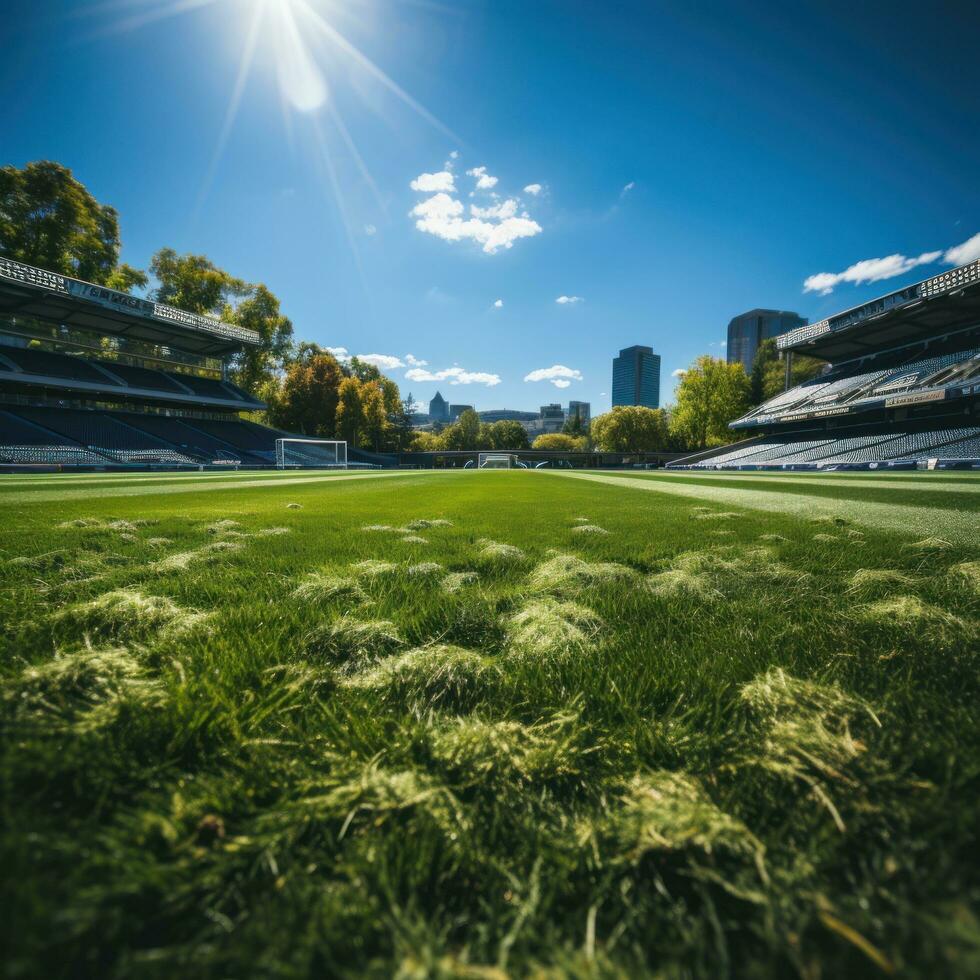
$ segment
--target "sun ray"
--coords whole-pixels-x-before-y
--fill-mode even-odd
[[[257,3],[254,7],[230,100],[212,157],[198,196],[196,214],[200,211],[209,192],[239,109],[244,90],[252,64],[257,43],[263,10],[264,3]]]
[[[314,27],[330,41],[350,57],[361,67],[418,114],[452,140],[463,144],[463,141],[425,107],[410,95],[373,62],[314,10],[310,6],[305,0],[291,0],[300,8],[305,11]]]
[[[331,116],[362,176],[370,188],[381,210],[387,215],[387,206],[372,175],[369,171],[348,130],[340,113],[332,103],[328,106]]]

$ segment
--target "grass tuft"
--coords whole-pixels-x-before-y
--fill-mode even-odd
[[[577,713],[565,713],[545,723],[527,725],[514,721],[488,721],[477,717],[457,718],[434,729],[430,736],[430,747],[433,755],[455,779],[467,782],[499,781],[509,789],[532,783],[541,783],[581,774],[585,760],[591,751],[583,747],[583,731]]]
[[[2,688],[2,697],[18,724],[57,730],[71,730],[81,735],[110,725],[125,710],[143,713],[158,708],[165,703],[165,692],[162,683],[149,677],[142,663],[125,647],[95,649],[87,644],[83,649],[68,653],[58,651],[52,659],[25,668]]]
[[[440,585],[443,590],[448,593],[456,593],[462,590],[465,586],[473,584],[479,580],[479,574],[474,571],[464,571],[447,574],[441,581]]]
[[[687,773],[660,770],[635,775],[625,786],[617,805],[612,811],[606,829],[620,852],[630,860],[635,861],[647,854],[682,855],[704,864],[714,857],[746,858],[763,882],[767,878],[763,862],[764,847],[742,822],[716,805],[697,778]],[[761,902],[761,895],[751,892],[741,895]]]
[[[599,586],[627,582],[636,577],[636,573],[627,566],[616,563],[598,563],[588,562],[574,555],[559,553],[536,567],[529,577],[529,584],[533,591],[561,595],[574,596],[587,589]]]
[[[496,684],[500,676],[500,670],[491,659],[477,652],[451,645],[437,644],[411,650],[388,657],[367,670],[349,676],[342,682],[348,687],[367,691],[384,692],[388,697],[407,702],[419,710],[450,707],[459,711],[471,707],[480,696]]]
[[[519,548],[510,544],[502,543],[490,539],[484,538],[477,541],[478,549],[477,556],[484,562],[501,565],[520,561],[525,558],[525,553]]]
[[[307,633],[305,648],[309,654],[324,658],[334,663],[347,673],[356,672],[389,655],[404,645],[404,639],[394,623],[386,620],[364,621],[345,616],[316,628]]]
[[[785,779],[803,781],[830,813],[839,829],[844,831],[844,822],[830,795],[830,783],[854,785],[856,781],[847,768],[865,751],[866,746],[851,734],[851,726],[860,718],[870,718],[876,725],[880,724],[871,706],[858,697],[846,693],[838,687],[795,678],[780,668],[773,668],[741,687],[740,695],[762,735],[759,753],[749,761]]]
[[[540,658],[559,656],[582,651],[590,638],[596,635],[601,625],[601,620],[593,611],[575,603],[543,597],[524,603],[518,612],[509,617],[506,624],[508,652],[519,657]]]
[[[305,602],[314,603],[328,602],[341,599],[356,603],[365,601],[368,596],[355,578],[326,573],[316,572],[311,574],[293,590],[293,596]]]
[[[352,572],[357,576],[362,578],[371,579],[394,575],[399,572],[399,566],[391,562],[380,560],[369,559],[350,565]]]
[[[166,635],[180,634],[199,626],[209,615],[181,607],[166,597],[147,595],[135,589],[118,589],[104,594],[92,600],[67,607],[54,615],[55,622],[75,628],[93,636],[111,637],[122,640],[142,638],[159,631]]]
[[[913,584],[914,580],[911,576],[897,570],[887,569],[865,569],[856,570],[850,578],[850,584],[847,591],[853,593],[871,593],[879,591],[885,591],[900,587],[905,587]]]
[[[570,529],[574,534],[584,535],[609,535],[609,531],[595,524],[580,524]]]

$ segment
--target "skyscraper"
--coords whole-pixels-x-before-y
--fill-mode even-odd
[[[430,420],[434,422],[442,422],[444,423],[449,421],[449,405],[438,390],[434,397],[430,400],[429,407]]]
[[[568,420],[578,418],[587,427],[591,417],[591,407],[589,402],[573,400],[569,402],[566,416]]]
[[[613,407],[636,405],[652,408],[659,408],[661,358],[648,346],[636,345],[622,350],[613,361],[612,402]]]
[[[794,312],[763,309],[755,309],[732,318],[728,326],[727,341],[727,360],[728,364],[741,362],[747,374],[751,374],[756,353],[761,342],[781,335],[797,327],[805,325],[808,321]]]

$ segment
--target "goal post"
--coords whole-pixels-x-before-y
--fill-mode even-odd
[[[339,440],[328,440],[297,438],[278,438],[275,443],[276,469],[319,468],[347,469],[347,442]]]
[[[481,469],[508,469],[513,467],[515,458],[512,454],[495,452],[480,452],[478,458],[478,467]]]

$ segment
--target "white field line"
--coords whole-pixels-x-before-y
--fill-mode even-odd
[[[2,504],[17,503],[36,503],[98,497],[123,497],[194,492],[211,492],[219,490],[246,488],[273,487],[313,483],[331,483],[353,480],[369,480],[403,476],[418,475],[418,471],[384,471],[378,472],[312,476],[304,477],[242,480],[219,483],[166,485],[144,481],[139,485],[105,487],[99,486],[74,487],[52,490],[32,490],[21,492],[14,492],[0,496]]]
[[[0,476],[0,490],[11,487],[55,487],[105,485],[123,483],[131,484],[200,481],[231,481],[261,478],[273,480],[294,477],[299,471],[293,470],[285,472],[272,470],[262,470],[216,472],[196,472],[160,471],[130,473],[120,472],[75,474],[57,473],[28,476]],[[333,476],[350,475],[351,471],[316,472],[318,476]],[[374,471],[352,471],[357,474]]]
[[[886,481],[881,481],[871,478],[836,480],[821,477],[803,476],[794,477],[788,474],[777,477],[767,477],[760,481],[752,475],[732,472],[724,474],[720,473],[708,474],[661,474],[633,478],[648,480],[652,482],[661,481],[681,482],[688,484],[696,480],[727,481],[738,480],[748,483],[754,481],[760,488],[766,484],[785,485],[789,484],[843,488],[848,487],[969,493],[980,495],[980,481],[970,482],[957,482],[934,480],[900,480],[893,478]]]
[[[712,486],[675,481],[617,477],[557,470],[542,471],[548,475],[599,483],[625,488],[698,499],[757,510],[783,513],[802,518],[827,516],[841,517],[885,531],[918,537],[937,536],[956,543],[977,545],[980,540],[980,514],[939,508],[865,501],[843,498],[837,499],[806,494]]]

